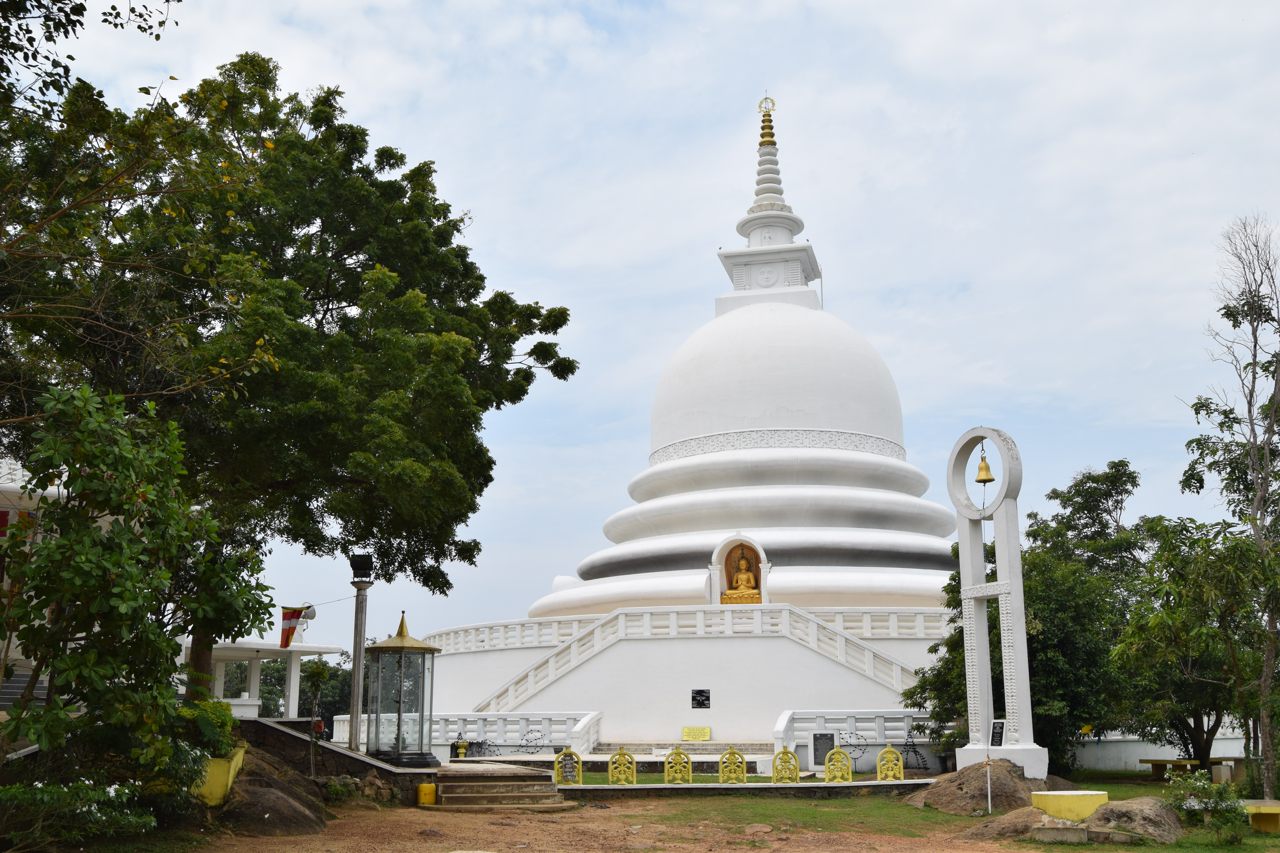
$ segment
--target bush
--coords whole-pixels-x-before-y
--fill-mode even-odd
[[[143,785],[139,803],[154,815],[160,828],[169,828],[204,824],[206,811],[204,803],[190,792],[202,782],[207,769],[209,754],[200,748],[176,739],[173,744],[173,751],[167,763],[149,774],[147,782]]]
[[[1248,816],[1234,786],[1230,782],[1214,783],[1206,771],[1199,770],[1192,773],[1170,773],[1165,798],[1185,821],[1199,821],[1212,830],[1218,843],[1232,845],[1241,843],[1248,824]]]
[[[183,724],[182,736],[188,743],[205,751],[210,755],[217,758],[227,757],[235,747],[235,739],[233,733],[234,721],[230,706],[224,702],[213,700],[204,700],[182,706],[178,712]]]
[[[152,815],[133,804],[138,794],[137,786],[117,785],[97,785],[85,780],[63,784],[17,784],[0,787],[0,837],[6,842],[9,853],[44,849],[55,844],[77,843],[88,839],[120,834],[138,834],[154,828],[157,823]]]

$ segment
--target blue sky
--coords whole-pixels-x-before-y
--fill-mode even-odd
[[[540,380],[526,402],[488,417],[485,434],[498,468],[470,530],[485,546],[478,565],[454,570],[455,593],[438,599],[405,582],[371,590],[369,632],[388,634],[405,607],[414,632],[517,617],[586,554],[606,544],[599,525],[628,502],[624,486],[647,462],[650,399],[666,356],[712,314],[714,297],[729,287],[715,252],[740,240],[732,229],[752,198],[759,96],[774,96],[784,186],[823,267],[827,307],[871,338],[894,373],[903,402],[909,459],[931,478],[933,499],[946,504],[941,471],[955,438],[976,423],[1004,428],[1020,443],[1026,468],[1022,510],[1046,509],[1042,495],[1084,468],[1127,457],[1144,476],[1133,512],[1220,516],[1216,500],[1179,495],[1177,482],[1195,426],[1185,402],[1228,377],[1208,357],[1220,234],[1236,216],[1280,211],[1278,5],[1264,2],[997,3],[717,2],[255,2],[186,2],[175,8],[179,24],[158,45],[93,26],[74,49],[77,71],[122,105],[138,104],[137,87],[178,76],[172,96],[244,50],[275,57],[290,90],[339,85],[351,120],[371,128],[373,144],[398,146],[414,161],[435,160],[442,197],[473,218],[465,238],[493,287],[574,312],[562,345],[583,364],[570,383]],[[268,577],[282,603],[323,602],[351,595],[344,562],[303,556],[282,544],[269,559]],[[350,644],[350,602],[323,605],[306,641]]]

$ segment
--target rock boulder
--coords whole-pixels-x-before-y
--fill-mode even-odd
[[[1111,802],[1100,807],[1082,824],[1090,829],[1116,831],[1140,835],[1165,844],[1176,842],[1182,836],[1182,829],[1177,813],[1163,801],[1155,797],[1140,797]]]
[[[258,836],[284,836],[319,833],[323,831],[328,814],[321,797],[321,790],[317,783],[298,773],[270,754],[251,748],[246,753],[243,767],[234,784],[226,804],[217,816],[218,823],[239,834]]]

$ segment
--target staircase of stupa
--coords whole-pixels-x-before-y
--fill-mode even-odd
[[[685,640],[702,637],[777,637],[793,641],[866,678],[899,691],[915,682],[914,668],[880,651],[858,637],[838,629],[805,610],[790,605],[772,604],[742,607],[699,606],[628,608],[616,610],[595,622],[524,669],[473,709],[479,713],[510,712],[569,672],[623,640]]]

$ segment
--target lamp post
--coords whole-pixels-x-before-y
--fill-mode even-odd
[[[367,591],[373,584],[373,560],[371,554],[351,554],[348,559],[352,570],[352,585],[356,590],[352,663],[350,713],[348,748],[355,752],[360,750],[359,742],[361,729],[364,647],[367,601]]]

